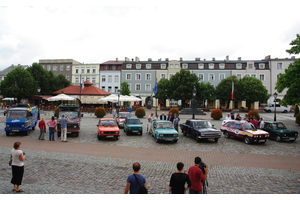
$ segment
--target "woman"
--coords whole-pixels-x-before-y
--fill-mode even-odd
[[[43,117],[39,123],[40,133],[40,134],[38,139],[40,140],[44,140],[44,134],[46,131],[46,125]]]
[[[13,147],[15,148],[11,151],[12,165],[12,176],[11,183],[14,184],[13,191],[20,192],[24,192],[24,190],[19,188],[22,182],[24,171],[24,165],[23,161],[25,160],[25,152],[24,154],[22,150],[20,150],[21,144],[21,142],[15,142]]]
[[[172,174],[170,181],[169,188],[169,193],[176,194],[185,194],[187,190],[191,187],[191,182],[188,175],[187,174],[183,172],[184,165],[182,162],[178,162],[177,165],[178,172]],[[188,186],[185,189],[185,184],[186,182]]]
[[[52,116],[51,120],[48,121],[47,124],[49,127],[49,138],[50,142],[51,140],[54,141],[54,130],[57,124],[57,121],[56,121],[54,116]]]

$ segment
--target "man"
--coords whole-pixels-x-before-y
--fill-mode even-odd
[[[150,127],[152,123],[153,119],[153,113],[152,113],[148,116],[147,129],[147,133],[150,134],[150,133],[149,130],[150,132]]]
[[[116,119],[117,112],[115,106],[112,111],[113,118]]]
[[[264,128],[264,123],[263,118],[260,118],[260,121],[259,128],[262,129]]]
[[[144,186],[146,189],[146,180],[144,176],[139,173],[140,168],[140,164],[137,162],[136,161],[133,165],[133,170],[134,170],[133,174],[128,176],[127,179],[127,183],[125,187],[124,194],[128,194],[129,191],[130,193],[131,194],[139,194],[139,190],[141,186]]]
[[[167,120],[167,117],[164,113],[163,111],[161,116],[160,114],[160,120]]]
[[[224,119],[227,120],[231,120],[230,114],[227,114],[226,118]]]
[[[132,110],[131,106],[127,106],[129,107],[127,109],[130,114]]]
[[[178,133],[178,122],[179,122],[176,112],[174,115],[174,120],[173,121],[174,127]]]
[[[200,194],[204,193],[201,191],[203,190],[202,186],[201,181],[205,181],[207,177],[208,171],[208,166],[204,167],[205,173],[204,175],[202,171],[199,167],[200,163],[201,163],[201,159],[200,157],[196,157],[194,161],[195,165],[190,167],[188,171],[188,175],[191,181],[191,186],[189,190],[189,193],[192,194]]]
[[[61,142],[67,142],[67,122],[69,122],[69,118],[67,116],[66,118],[64,114],[63,113],[61,120],[60,118],[61,128],[61,134],[62,132],[61,138]]]
[[[172,114],[172,112],[170,112],[168,117],[168,121],[169,121],[173,122],[174,118]]]

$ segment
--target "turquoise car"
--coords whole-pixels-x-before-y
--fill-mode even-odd
[[[178,132],[176,131],[172,122],[171,121],[163,120],[153,120],[153,121],[150,128],[150,133],[155,139],[158,144],[161,141],[171,141],[175,143],[177,143],[179,136]]]
[[[129,135],[129,133],[139,133],[141,136],[143,132],[142,123],[139,118],[135,117],[128,117],[125,119],[124,126],[124,132],[126,132],[126,135]]]

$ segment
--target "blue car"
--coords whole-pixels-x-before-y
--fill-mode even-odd
[[[179,135],[177,131],[176,131],[172,122],[165,120],[153,120],[153,121],[150,128],[150,133],[155,139],[158,144],[161,141],[171,141],[175,143],[178,141],[179,137]]]

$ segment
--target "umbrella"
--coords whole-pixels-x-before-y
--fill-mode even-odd
[[[76,99],[72,97],[65,94],[59,94],[59,95],[51,97],[46,100],[50,101],[54,101],[67,100],[76,100]]]
[[[113,102],[118,102],[118,96],[113,94],[110,95],[100,99],[99,101],[102,102],[108,102],[106,101]]]
[[[133,101],[141,101],[143,100],[139,98],[134,96],[130,96],[130,97],[132,100]]]

